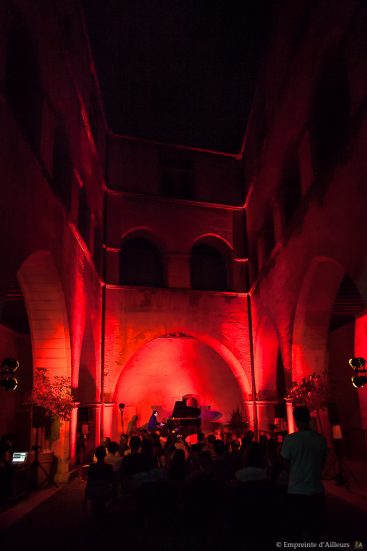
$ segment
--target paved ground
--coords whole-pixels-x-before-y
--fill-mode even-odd
[[[77,478],[56,492],[50,491],[43,494],[45,500],[41,502],[40,493],[31,499],[38,501],[33,509],[23,512],[23,516],[11,524],[9,519],[16,519],[15,511],[0,515],[0,528],[3,528],[0,534],[0,550],[5,551],[35,550],[40,551],[79,550],[110,549],[162,551],[191,551],[225,549],[224,551],[246,549],[277,549],[276,541],[282,542],[283,548],[288,541],[286,522],[284,528],[277,533],[270,533],[271,529],[268,518],[259,519],[259,536],[257,541],[245,544],[241,537],[241,529],[237,534],[229,533],[221,518],[215,515],[201,531],[199,530],[200,520],[184,531],[172,529],[172,522],[163,516],[154,526],[145,527],[127,511],[120,510],[110,514],[103,522],[93,522],[84,505],[84,482]],[[348,543],[353,550],[355,540],[361,540],[367,551],[367,516],[365,512],[338,498],[329,494],[327,499],[328,507],[328,518],[322,540],[332,542],[328,547],[337,548],[339,543]],[[246,515],[243,517],[243,530],[246,531]]]

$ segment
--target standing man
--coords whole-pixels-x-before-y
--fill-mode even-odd
[[[325,499],[323,486],[321,481],[322,471],[327,455],[327,446],[326,439],[320,434],[310,428],[310,413],[308,407],[296,407],[293,412],[295,423],[299,431],[286,436],[281,451],[281,455],[289,474],[287,502],[288,506],[288,517],[296,535],[305,537],[318,535],[323,521]]]
[[[148,431],[153,431],[157,430],[158,426],[158,422],[157,419],[158,415],[158,411],[156,410],[154,410],[149,420],[148,425]]]

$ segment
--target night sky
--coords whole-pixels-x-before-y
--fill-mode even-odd
[[[271,0],[238,1],[231,0],[84,0],[84,8],[105,107],[108,124],[111,130],[118,133],[165,142],[236,153],[240,149],[253,96],[257,72],[265,51],[271,18]]]

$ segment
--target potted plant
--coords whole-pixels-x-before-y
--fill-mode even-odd
[[[231,416],[229,423],[229,426],[232,432],[235,433],[236,437],[240,437],[248,426],[248,422],[242,411],[243,410],[240,410],[238,404],[236,408],[236,409],[233,410]]]
[[[71,392],[71,385],[69,377],[61,376],[56,376],[50,379],[45,368],[36,368],[34,375],[33,388],[28,403],[37,407],[43,408],[46,417],[56,416],[63,420],[70,420],[72,410],[75,406],[75,401]]]
[[[60,421],[70,421],[71,413],[76,404],[72,395],[70,378],[63,376],[57,376],[50,378],[45,368],[37,368],[34,373],[33,388],[26,402],[27,404],[32,406],[33,420],[33,425],[36,430],[35,454],[35,461],[49,466],[43,466],[43,471],[48,473],[47,477],[50,482],[51,475],[54,465],[54,453],[50,450],[40,454],[39,430],[42,429],[45,434],[45,438],[51,443],[59,439],[60,433]],[[38,485],[43,483],[38,481]]]
[[[304,378],[299,382],[293,382],[286,397],[286,399],[291,401],[293,406],[307,406],[311,411],[315,411],[320,430],[322,433],[322,427],[320,419],[320,410],[327,408],[328,399],[327,376],[326,371],[319,375],[315,372]]]

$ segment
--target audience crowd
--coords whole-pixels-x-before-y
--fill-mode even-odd
[[[274,538],[274,534],[282,530],[282,521],[285,530],[289,535],[289,529],[281,512],[286,510],[285,500],[288,478],[280,453],[282,444],[275,437],[261,436],[258,443],[254,441],[254,433],[250,430],[239,439],[227,433],[219,436],[214,434],[182,435],[163,430],[150,432],[143,430],[129,437],[122,435],[119,443],[106,439],[95,451],[93,462],[89,467],[86,490],[86,501],[95,519],[103,518],[118,511],[128,511],[141,529],[148,532],[158,526],[166,531],[181,532],[184,539],[199,538],[201,528],[203,537],[207,538],[210,525],[212,541],[225,543],[229,535],[237,532],[252,540]]]

